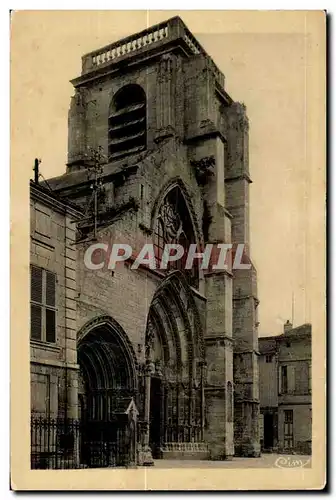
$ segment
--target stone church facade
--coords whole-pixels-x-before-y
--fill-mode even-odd
[[[235,455],[256,456],[260,453],[259,431],[257,281],[255,269],[204,270],[197,264],[187,271],[177,263],[166,271],[143,266],[131,270],[132,257],[114,270],[108,269],[104,252],[97,250],[94,257],[99,264],[95,270],[87,269],[84,256],[91,244],[122,243],[139,249],[144,243],[153,243],[158,260],[165,243],[178,242],[186,248],[193,242],[201,249],[208,243],[243,243],[249,257],[249,192],[248,121],[244,105],[233,101],[225,90],[225,76],[178,17],[83,56],[81,75],[73,80],[74,91],[69,114],[69,137],[67,170],[62,176],[47,180],[54,195],[80,208],[82,214],[77,225],[76,254],[76,310],[78,390],[72,385],[71,401],[78,400],[78,417],[92,423],[108,419],[123,401],[134,400],[138,417],[138,454],[140,463],[150,463],[152,457],[187,457],[221,459]]]

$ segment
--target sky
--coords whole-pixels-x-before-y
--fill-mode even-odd
[[[64,173],[67,153],[67,115],[73,89],[69,81],[81,73],[81,55],[178,14],[201,43],[225,75],[227,91],[234,100],[246,103],[250,124],[250,171],[253,182],[250,187],[251,255],[258,272],[259,314],[259,336],[282,333],[284,321],[291,318],[294,309],[294,326],[311,321],[312,293],[312,271],[309,251],[313,237],[309,227],[311,209],[311,165],[307,157],[307,76],[309,37],[305,36],[303,17],[282,16],[281,23],[276,11],[271,18],[257,12],[248,16],[231,12],[115,11],[62,11],[13,13],[12,22],[12,66],[16,70],[12,103],[20,112],[20,125],[13,119],[12,136],[19,136],[23,146],[17,156],[21,175],[29,174],[35,157],[42,158],[41,171],[46,179]]]

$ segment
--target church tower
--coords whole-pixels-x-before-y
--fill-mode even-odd
[[[90,245],[130,244],[133,249],[139,249],[146,243],[155,245],[155,258],[159,261],[166,243],[181,243],[186,250],[194,243],[201,250],[207,244],[242,243],[249,258],[249,195],[248,122],[244,105],[234,102],[225,89],[225,76],[178,16],[167,21],[87,54],[82,57],[82,74],[72,81],[74,88],[69,114],[68,160],[66,174],[48,181],[54,191],[82,207],[87,213],[80,223],[77,238],[77,289],[78,361],[81,371],[78,392],[80,411],[93,421],[109,418],[124,398],[133,397],[138,410],[139,432],[138,439],[139,463],[150,463],[152,457],[225,459],[234,455],[257,456],[260,450],[258,424],[259,404],[257,354],[257,294],[255,269],[202,269],[198,262],[189,270],[176,261],[166,270],[142,266],[132,270],[133,254],[124,264],[112,270],[107,266],[105,246],[97,247],[95,271],[86,267],[85,256]]]

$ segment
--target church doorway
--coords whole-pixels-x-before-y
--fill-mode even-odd
[[[266,450],[270,450],[272,449],[274,445],[273,438],[273,427],[274,429],[273,420],[273,414],[271,413],[265,413],[264,416],[264,449]]]
[[[81,438],[80,443],[80,459],[82,463],[90,467],[105,467],[126,465],[136,459],[130,455],[135,453],[135,445],[134,441],[135,427],[132,417],[135,413],[129,409],[134,408],[136,397],[136,380],[135,359],[133,355],[132,348],[121,328],[110,318],[102,318],[90,324],[80,333],[78,341],[78,362],[80,366],[81,381],[79,393]]]
[[[149,390],[145,397],[150,399],[148,407],[149,443],[153,458],[163,458],[176,457],[184,452],[193,453],[201,449],[204,442],[203,430],[204,426],[203,410],[204,400],[204,361],[204,354],[202,346],[201,331],[197,331],[197,311],[186,280],[179,271],[173,271],[157,290],[150,307],[147,323],[146,338],[146,363],[148,384]]]
[[[164,407],[163,403],[162,382],[159,377],[152,377],[151,382],[150,410],[150,429],[149,442],[152,452],[153,458],[161,458],[161,448],[163,439],[163,421]]]

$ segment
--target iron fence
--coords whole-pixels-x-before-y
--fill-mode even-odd
[[[127,422],[115,420],[107,421],[81,421],[70,419],[46,419],[42,417],[31,419],[31,469],[73,469],[90,467],[91,468],[127,466],[135,462],[135,436],[133,428]]]
[[[42,417],[31,419],[31,469],[60,469],[75,468],[78,466],[77,453],[77,445],[80,432],[80,423],[75,420],[46,419]]]

